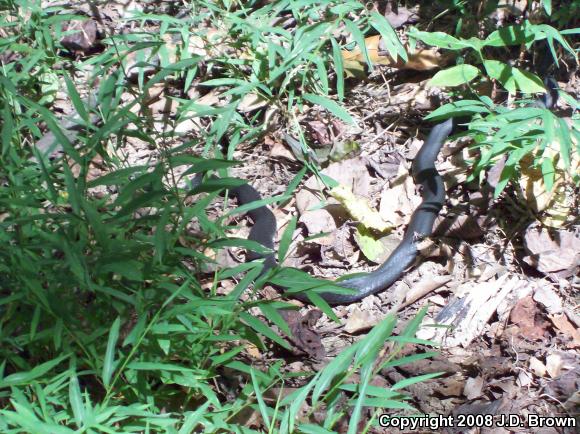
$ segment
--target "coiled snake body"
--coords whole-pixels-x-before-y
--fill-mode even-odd
[[[422,202],[413,213],[403,239],[386,261],[373,272],[339,281],[337,285],[354,290],[352,294],[324,292],[318,294],[328,303],[332,305],[349,304],[386,289],[396,281],[414,262],[418,253],[417,243],[432,234],[434,222],[442,207],[445,199],[445,191],[443,181],[435,166],[435,162],[442,146],[449,135],[454,131],[457,121],[451,118],[434,126],[427,139],[414,159],[412,166],[412,173],[414,180],[422,188]],[[265,205],[247,212],[254,224],[250,232],[249,239],[256,241],[269,248],[274,250],[274,237],[276,230],[276,222],[273,214]],[[252,186],[245,184],[231,190],[230,194],[235,197],[240,205],[260,200],[261,196]],[[538,99],[535,105],[550,109],[556,104],[558,85],[553,79],[549,78],[545,80],[547,92]],[[273,253],[264,256],[264,272],[275,266],[277,262]],[[291,296],[307,301],[303,294],[298,293]],[[261,256],[253,253],[249,258],[254,259]]]

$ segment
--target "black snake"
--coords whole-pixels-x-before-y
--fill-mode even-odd
[[[453,117],[434,126],[412,163],[412,175],[416,184],[422,187],[422,201],[413,213],[403,239],[385,262],[372,272],[336,282],[337,285],[354,290],[353,294],[326,292],[318,293],[326,302],[332,305],[348,304],[359,301],[368,296],[383,291],[393,284],[414,262],[418,253],[418,242],[432,234],[434,222],[442,207],[445,199],[445,189],[442,179],[435,166],[435,161],[444,142],[455,130],[458,123]],[[272,212],[265,205],[247,212],[254,224],[247,238],[258,242],[269,249],[274,249],[274,236],[276,232],[276,221]],[[241,206],[261,199],[260,195],[249,183],[230,189],[230,195],[236,198]],[[553,108],[558,96],[558,84],[549,77],[545,82],[547,92],[537,99],[535,105],[549,109]],[[264,266],[263,273],[277,264],[274,252],[263,256],[252,253],[248,259],[264,258]],[[307,301],[305,294],[293,292],[292,297]],[[194,185],[200,182],[202,178],[196,177],[193,182]]]

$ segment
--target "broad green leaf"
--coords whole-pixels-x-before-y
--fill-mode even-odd
[[[469,82],[478,76],[480,71],[477,67],[466,64],[459,65],[437,72],[429,82],[429,86],[434,86],[449,87],[458,86]]]
[[[415,354],[396,359],[388,360],[384,362],[381,366],[380,370],[391,367],[399,366],[412,363],[417,360],[433,357],[440,353],[432,351],[433,352],[428,352]]]
[[[357,244],[360,248],[366,258],[375,263],[377,263],[384,251],[384,246],[381,241],[376,239],[368,229],[361,225],[357,225],[356,230],[354,234],[354,238]]]
[[[541,165],[541,169],[545,186],[547,191],[551,191],[553,187],[555,176],[555,171],[552,159],[544,155]]]
[[[494,60],[485,60],[484,65],[489,76],[498,81],[511,93],[515,93],[517,89],[518,89],[525,93],[531,93],[546,92],[541,79],[533,74],[508,65],[502,62]]]
[[[370,360],[374,360],[389,338],[396,324],[396,318],[394,315],[390,314],[370,331],[365,338],[359,341],[359,347],[354,359],[355,363],[359,365],[364,365]]]
[[[507,26],[493,32],[483,41],[485,46],[503,47],[523,44],[534,40],[534,33],[527,31],[530,26],[518,25]]]
[[[454,116],[472,116],[477,113],[489,113],[491,108],[483,102],[478,100],[460,100],[455,102],[446,104],[438,108],[425,117],[425,120],[439,121]]]
[[[324,428],[318,425],[310,424],[301,424],[297,427],[300,433],[309,434],[335,434],[335,431],[331,431]]]
[[[268,412],[268,408],[264,401],[259,383],[256,376],[256,370],[252,367],[250,371],[250,374],[252,382],[253,389],[263,421],[266,426],[270,426],[270,420]]]
[[[67,73],[64,73],[64,77],[68,93],[70,97],[74,107],[77,112],[86,123],[90,122],[89,121],[89,115],[83,102],[73,82]]]
[[[313,405],[317,404],[321,396],[328,388],[337,376],[345,375],[349,367],[352,363],[353,357],[359,346],[356,343],[344,349],[319,373],[319,379],[317,380],[312,393],[312,401]]]
[[[194,430],[207,413],[207,409],[211,403],[209,400],[200,405],[195,411],[191,412],[186,412],[184,415],[185,417],[182,425],[177,434],[189,434],[196,431]]]
[[[207,246],[212,248],[219,249],[226,247],[241,247],[259,254],[264,255],[274,252],[260,243],[256,241],[248,239],[242,238],[236,238],[232,237],[230,238],[222,238],[207,244]]]
[[[85,422],[85,409],[82,397],[78,379],[75,371],[71,376],[69,382],[69,402],[70,402],[76,424],[78,428],[81,428]]]
[[[258,306],[266,318],[275,325],[283,331],[287,336],[291,336],[291,331],[287,323],[284,319],[280,313],[278,309],[274,308],[271,304],[269,304],[262,302]]]
[[[552,15],[552,1],[550,0],[542,0],[542,3],[546,12],[547,15],[550,16]]]

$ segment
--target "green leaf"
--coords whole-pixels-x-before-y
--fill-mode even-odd
[[[312,401],[313,405],[316,405],[322,395],[327,389],[336,377],[345,374],[352,362],[353,357],[359,346],[356,343],[342,350],[319,374],[319,378],[312,392]]]
[[[507,26],[492,32],[484,41],[485,46],[503,47],[523,44],[524,43],[528,43],[534,40],[534,33],[530,31],[530,26],[518,24],[517,25]]]
[[[288,324],[284,319],[280,313],[278,309],[274,308],[271,304],[261,302],[258,306],[266,318],[275,325],[283,331],[287,336],[291,336],[291,331]]]
[[[344,97],[344,67],[342,55],[338,44],[333,37],[331,40],[332,47],[333,59],[334,68],[336,76],[336,89],[339,101],[343,101]]]
[[[555,171],[552,159],[548,157],[543,157],[541,165],[541,169],[545,186],[547,191],[551,191],[553,187],[555,176]]]
[[[401,43],[397,34],[388,21],[384,16],[375,11],[372,11],[370,19],[370,23],[381,35],[382,41],[385,45],[390,56],[396,61],[399,56],[404,62],[408,62],[408,55],[406,49]]]
[[[435,378],[441,376],[445,372],[437,372],[433,373],[430,373],[404,379],[398,382],[391,386],[391,390],[395,390],[407,387],[410,385],[425,381],[429,379]]]
[[[335,431],[331,431],[324,428],[318,425],[308,424],[301,424],[297,427],[300,433],[309,434],[335,434]]]
[[[87,123],[89,123],[89,115],[83,102],[73,82],[67,73],[64,73],[64,77],[68,93],[75,109],[82,119]]]
[[[345,19],[344,22],[346,28],[352,35],[354,40],[359,47],[364,58],[368,66],[369,70],[372,70],[373,65],[369,55],[365,40],[363,34],[355,23],[349,19]]]
[[[558,117],[557,120],[559,126],[556,130],[558,137],[558,141],[560,144],[560,155],[563,161],[565,169],[569,169],[571,165],[571,155],[573,143],[570,132],[570,128],[566,122],[563,118]],[[580,142],[577,142],[577,146],[580,146]]]
[[[240,319],[258,333],[268,338],[284,348],[290,349],[290,345],[269,327],[257,318],[246,312],[240,312]]]
[[[85,409],[81,394],[79,383],[77,375],[73,372],[71,375],[69,382],[69,399],[77,427],[81,428],[85,422]]]
[[[375,359],[387,340],[390,336],[396,324],[396,316],[390,314],[378,324],[374,326],[372,330],[368,333],[366,337],[359,342],[359,347],[355,356],[355,363],[359,365],[363,365],[370,361]]]
[[[490,108],[484,102],[477,100],[460,100],[458,101],[446,104],[438,108],[425,117],[425,120],[439,121],[454,116],[471,116],[477,113],[481,113],[486,114],[490,113]]]
[[[430,352],[420,353],[411,355],[396,359],[388,360],[380,366],[380,371],[386,368],[399,366],[411,363],[415,361],[433,357],[440,353],[432,351]]]
[[[119,336],[120,322],[120,317],[117,317],[111,326],[108,339],[104,360],[102,372],[102,378],[104,386],[107,388],[110,386],[110,381],[114,372],[115,368],[115,350],[117,341]]]
[[[184,415],[184,420],[182,425],[177,434],[189,434],[196,431],[194,430],[203,419],[207,413],[207,409],[211,403],[209,400],[200,405],[195,411],[191,412],[186,412]]]
[[[257,253],[261,255],[266,255],[274,252],[260,243],[256,241],[250,239],[230,237],[231,238],[222,238],[207,244],[207,246],[212,248],[219,249],[226,247],[241,247],[246,249]]]
[[[1,137],[2,149],[1,153],[4,158],[8,153],[11,148],[11,145],[14,132],[14,119],[11,112],[10,108],[10,104],[5,103],[3,110],[3,122],[1,130]]]
[[[545,89],[540,78],[533,74],[508,65],[502,62],[494,60],[486,60],[483,62],[486,70],[489,76],[501,83],[508,92],[513,93],[518,89],[525,93],[532,93],[545,92]]]
[[[469,82],[478,76],[480,71],[477,67],[466,64],[459,65],[437,72],[429,82],[428,85],[433,86],[449,87],[458,86]]]
[[[39,364],[29,371],[15,373],[7,376],[0,381],[0,388],[22,385],[28,385],[48,372],[58,365],[65,359],[69,357],[68,355],[64,355],[55,359]]]
[[[256,370],[252,367],[250,371],[250,374],[252,382],[253,389],[258,403],[258,407],[264,423],[266,426],[270,426],[270,419],[268,413],[268,408],[264,401],[260,387],[256,375]]]
[[[289,221],[287,226],[283,233],[279,243],[278,254],[278,263],[282,264],[287,254],[292,241],[292,238],[296,229],[297,221],[297,217],[293,216],[291,220]]]
[[[426,44],[443,48],[454,50],[460,50],[466,48],[474,48],[474,45],[468,41],[464,40],[460,40],[446,33],[442,32],[429,32],[419,31],[415,29],[409,32],[410,36],[421,40]]]
[[[550,0],[542,0],[542,3],[546,12],[547,15],[550,16],[552,15],[552,1]]]
[[[306,100],[314,104],[319,105],[328,110],[332,114],[348,123],[352,124],[356,124],[356,122],[352,116],[341,106],[334,101],[327,97],[322,96],[308,93],[302,95]]]

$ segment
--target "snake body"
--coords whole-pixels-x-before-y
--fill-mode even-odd
[[[432,234],[434,222],[440,211],[445,200],[445,189],[442,179],[435,166],[435,162],[443,143],[454,130],[458,121],[450,118],[434,126],[412,163],[412,175],[415,182],[422,190],[422,201],[413,213],[402,240],[385,262],[372,272],[336,282],[341,287],[352,289],[354,292],[350,294],[326,292],[318,293],[326,302],[332,305],[349,304],[359,301],[368,296],[385,290],[401,277],[406,270],[413,264],[418,254],[418,242]],[[274,215],[265,205],[247,212],[254,223],[248,238],[258,242],[273,250],[276,230],[276,221]],[[549,109],[553,107],[558,97],[558,85],[553,79],[549,78],[545,80],[547,91],[536,101],[535,105]],[[260,200],[261,196],[251,185],[245,184],[231,190],[230,194],[235,197],[240,205]],[[278,264],[274,254],[262,255],[251,253],[247,259],[264,258],[264,272]],[[309,301],[302,293],[296,293],[291,296],[305,301]]]

